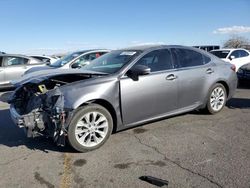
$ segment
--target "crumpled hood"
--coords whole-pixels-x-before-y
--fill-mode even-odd
[[[87,71],[79,69],[53,69],[51,70],[46,70],[38,71],[25,75],[21,78],[17,80],[12,81],[11,83],[15,86],[17,87],[24,84],[29,82],[38,83],[44,80],[53,76],[61,75],[78,74],[95,75],[104,75],[104,73],[89,71]]]
[[[247,64],[246,64],[241,67],[240,68],[240,69],[250,71],[250,63],[249,63]]]

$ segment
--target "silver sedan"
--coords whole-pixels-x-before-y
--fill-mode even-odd
[[[77,150],[83,152],[95,149],[103,145],[112,133],[148,122],[198,109],[205,109],[212,114],[220,112],[223,108],[227,100],[231,98],[235,91],[237,84],[237,77],[235,71],[235,66],[225,62],[214,56],[202,50],[181,46],[139,46],[110,52],[96,59],[81,69],[75,70],[61,70],[38,72],[27,75],[16,84],[20,86],[9,101],[11,114],[14,121],[19,127],[26,127],[28,136],[33,137],[42,135],[47,136],[52,136],[58,145],[64,145],[65,139]]]
[[[21,78],[21,77],[24,73],[26,71],[30,68],[44,65],[45,63],[41,61],[34,58],[22,55],[8,54],[0,54],[0,88],[10,87],[12,86],[11,81]]]

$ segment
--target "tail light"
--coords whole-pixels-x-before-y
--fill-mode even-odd
[[[231,65],[230,69],[231,67],[231,71],[232,69],[235,73],[236,71],[236,66],[235,65]]]

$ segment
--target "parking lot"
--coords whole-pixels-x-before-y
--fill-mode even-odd
[[[222,112],[215,115],[206,115],[198,112],[194,112],[166,119],[142,126],[114,134],[104,146],[97,150],[87,153],[77,153],[69,147],[62,148],[56,147],[52,141],[45,138],[27,139],[20,128],[18,128],[11,122],[8,110],[8,104],[0,102],[0,151],[1,155],[0,162],[0,187],[61,187],[65,188],[70,187],[156,187],[139,179],[139,177],[147,175],[163,179],[169,181],[168,187],[250,187],[250,92],[250,88],[244,88],[237,89],[236,96],[229,102]],[[1,93],[1,100],[5,101],[10,92],[6,91]]]

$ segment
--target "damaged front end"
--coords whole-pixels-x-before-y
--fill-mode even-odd
[[[19,127],[25,129],[28,137],[34,137],[41,136],[52,137],[57,144],[57,145],[65,146],[65,138],[67,135],[67,128],[68,122],[72,114],[72,109],[65,109],[64,104],[65,99],[63,94],[60,89],[61,86],[69,83],[89,78],[91,77],[84,75],[65,75],[63,76],[56,76],[42,80],[33,80],[29,82],[24,84],[17,89],[12,96],[9,101],[10,105],[10,111],[12,119]]]

